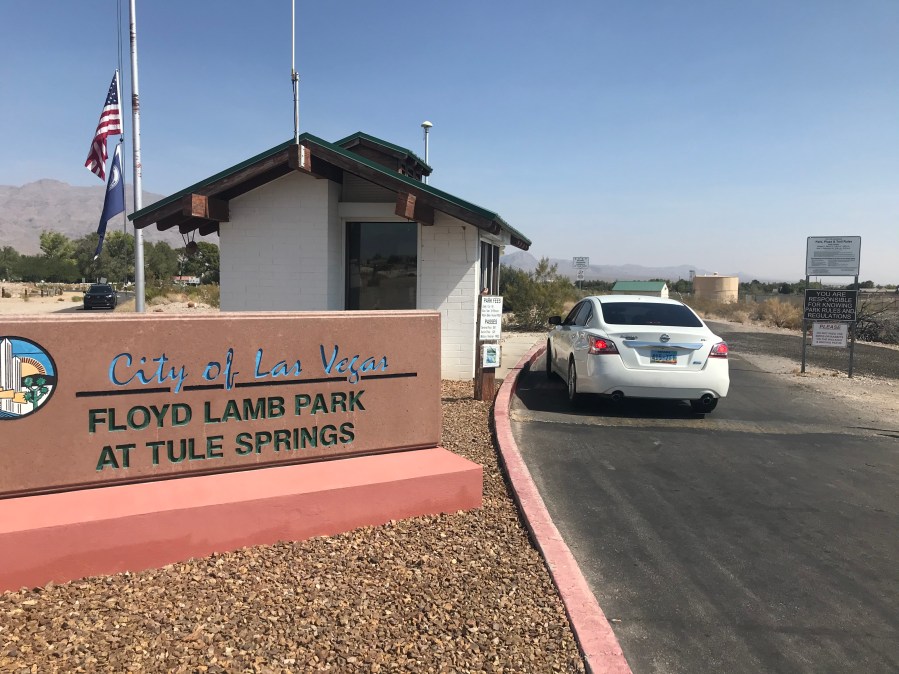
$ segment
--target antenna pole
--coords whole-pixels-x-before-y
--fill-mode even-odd
[[[298,87],[299,77],[295,67],[295,35],[296,31],[295,26],[295,0],[292,0],[291,41],[291,76],[293,93],[294,111],[294,140],[295,144],[299,144],[299,119],[298,96]]]
[[[426,120],[421,125],[424,131],[425,157],[425,164],[429,165],[429,133],[430,129],[433,125],[431,122]],[[424,183],[428,185],[428,177],[426,174],[424,177]]]

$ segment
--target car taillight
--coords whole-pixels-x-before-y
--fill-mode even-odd
[[[724,342],[719,342],[712,347],[709,354],[709,357],[718,358],[728,358],[728,345]]]
[[[615,344],[611,340],[591,336],[589,339],[590,346],[588,352],[590,354],[619,354],[618,350]]]

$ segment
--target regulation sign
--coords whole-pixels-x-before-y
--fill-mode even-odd
[[[807,289],[805,293],[804,320],[831,322],[855,322],[856,316],[857,290],[837,290]]]
[[[807,237],[807,255],[806,276],[859,276],[861,236],[839,236],[819,237]]]
[[[503,300],[503,296],[481,296],[481,307],[479,331],[479,340],[488,341],[499,340],[501,336],[502,312]]]
[[[575,269],[585,269],[589,267],[589,257],[583,256],[577,256],[572,258],[572,264]]]
[[[848,323],[822,322],[814,321],[812,331],[812,345],[816,346],[845,348],[847,346],[848,330]]]

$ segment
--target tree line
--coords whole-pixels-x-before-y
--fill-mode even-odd
[[[36,255],[24,255],[11,246],[0,247],[0,280],[31,282],[73,283],[104,278],[113,283],[126,283],[134,280],[135,237],[127,232],[111,231],[107,233],[100,255],[94,260],[98,239],[97,233],[92,233],[73,240],[60,232],[44,231],[40,235],[40,253]],[[166,241],[143,243],[145,280],[150,283],[169,283],[174,276],[197,276],[202,283],[219,283],[219,248],[214,244],[198,241],[195,246],[172,248]]]

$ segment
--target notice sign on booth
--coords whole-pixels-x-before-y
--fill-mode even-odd
[[[816,346],[846,348],[848,339],[848,323],[822,322],[815,321],[812,327],[812,345]]]
[[[488,341],[499,340],[501,335],[503,296],[481,296],[481,307],[479,331],[479,340]]]
[[[501,347],[495,344],[484,344],[482,347],[482,361],[481,363],[483,368],[496,368],[500,367]]]

